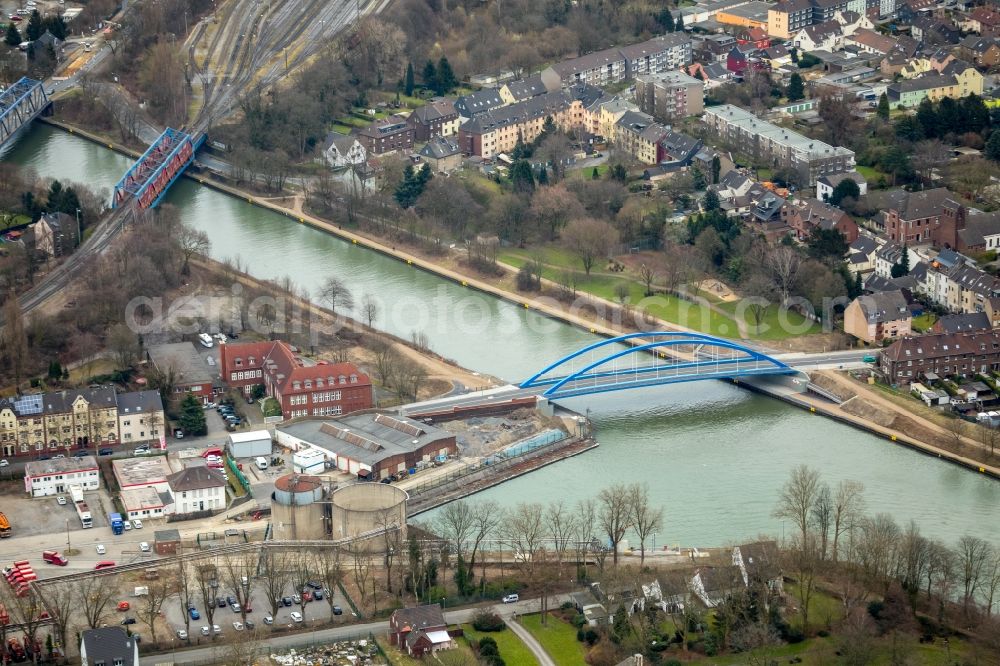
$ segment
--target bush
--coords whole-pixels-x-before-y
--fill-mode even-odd
[[[490,639],[490,642],[485,642],[485,640],[481,640],[479,644],[479,653],[481,657],[498,656],[499,652],[498,648],[495,642]]]
[[[576,632],[576,637],[578,642],[584,642],[585,638],[585,634],[584,630],[581,628]]]
[[[475,616],[472,623],[474,628],[478,631],[485,632],[494,632],[501,631],[507,627],[504,621],[498,614],[485,609],[478,612]]]
[[[664,666],[683,666],[682,664],[679,660],[673,659],[671,659],[664,662]]]
[[[586,617],[582,614],[576,614],[571,621],[573,625],[578,628],[582,628],[586,623]]]
[[[825,638],[830,636],[830,632],[826,630],[819,630],[816,634],[820,637]]]
[[[592,646],[599,640],[600,636],[595,630],[591,629],[587,629],[584,634],[584,639],[587,644]]]
[[[540,288],[540,283],[536,276],[535,271],[531,262],[522,266],[519,270],[516,277],[516,288],[520,291],[538,291]]]
[[[563,610],[575,609],[575,604],[572,602],[568,601],[561,603],[560,609]]]

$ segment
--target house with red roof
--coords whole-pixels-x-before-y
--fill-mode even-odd
[[[267,395],[275,398],[281,405],[283,417],[287,419],[305,416],[335,416],[373,407],[372,380],[353,363],[330,363],[325,361],[311,362],[301,357],[296,348],[282,341],[267,341],[246,343],[228,343],[220,345],[220,363],[223,381],[230,387],[239,389],[249,397],[256,386],[263,385]]]
[[[398,609],[390,616],[388,633],[391,644],[397,646],[411,656],[421,658],[428,653],[433,654],[439,650],[452,648],[455,644],[448,631],[440,606],[435,604]]]

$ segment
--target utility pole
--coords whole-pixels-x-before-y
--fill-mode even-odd
[[[80,208],[76,208],[77,233],[77,248],[82,244],[82,237],[80,219],[80,215],[81,211]]]

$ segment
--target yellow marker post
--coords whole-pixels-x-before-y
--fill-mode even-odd
[[[897,441],[897,436],[895,435],[891,435],[891,441]]]

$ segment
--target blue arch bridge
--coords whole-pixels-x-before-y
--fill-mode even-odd
[[[554,362],[518,385],[520,389],[532,389],[551,399],[702,380],[799,374],[799,370],[786,363],[740,343],[693,332],[659,331],[661,332],[628,334],[593,343]]]

